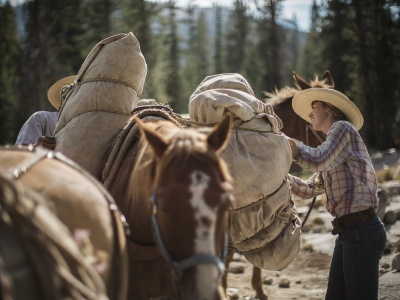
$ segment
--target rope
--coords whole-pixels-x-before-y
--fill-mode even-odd
[[[308,219],[309,216],[311,212],[313,206],[316,200],[316,196],[314,196],[309,209],[306,216],[305,217],[302,223],[302,229]]]

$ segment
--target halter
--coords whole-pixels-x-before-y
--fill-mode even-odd
[[[174,261],[170,255],[166,247],[162,237],[157,219],[157,191],[154,191],[150,198],[153,205],[153,209],[151,219],[153,232],[155,236],[156,243],[169,268],[170,268],[173,279],[174,287],[180,299],[181,294],[179,284],[179,279],[181,278],[183,271],[188,269],[199,264],[214,264],[218,269],[222,277],[225,272],[225,262],[227,254],[228,244],[228,237],[225,233],[224,246],[222,252],[222,259],[215,255],[205,254],[197,254],[190,257],[179,262]]]

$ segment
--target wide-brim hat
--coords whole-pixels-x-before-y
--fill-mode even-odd
[[[61,90],[63,86],[71,84],[75,81],[76,77],[76,75],[71,75],[73,76],[68,76],[59,80],[52,85],[49,89],[47,93],[47,96],[49,101],[52,105],[54,107],[57,109],[61,106]]]
[[[333,89],[323,88],[310,88],[301,91],[296,94],[293,98],[292,102],[292,106],[296,114],[308,122],[312,122],[309,116],[312,110],[312,102],[316,101],[320,101],[324,102],[329,103],[337,108],[342,112],[343,112],[349,122],[358,130],[360,130],[363,124],[363,117],[360,111],[356,105],[344,94],[338,91]]]

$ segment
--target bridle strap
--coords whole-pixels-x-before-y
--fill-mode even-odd
[[[153,205],[153,212],[151,218],[152,226],[156,241],[158,247],[167,264],[171,268],[176,280],[181,276],[182,272],[189,268],[199,264],[211,264],[216,265],[221,275],[225,274],[225,265],[224,261],[226,256],[226,251],[228,239],[227,235],[225,235],[225,243],[222,255],[222,259],[215,255],[203,254],[198,254],[178,262],[173,261],[169,254],[162,237],[161,234],[156,217],[157,213],[156,192],[154,192],[151,197],[151,201]]]
[[[322,138],[320,136],[307,121],[306,123],[306,144],[309,145],[308,133],[308,129],[312,130],[311,131],[317,139],[321,144],[324,142]],[[302,223],[302,229],[305,224],[310,214],[314,204],[316,200],[316,196],[314,196],[308,211]]]
[[[219,271],[221,275],[224,274],[225,270],[225,266],[221,259],[216,256],[212,255],[202,254],[198,254],[196,255],[188,258],[178,263],[175,262],[173,263],[176,270],[180,273],[187,269],[188,269],[193,266],[200,264],[213,264],[217,266]]]

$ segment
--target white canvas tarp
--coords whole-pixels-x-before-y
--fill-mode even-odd
[[[57,125],[55,130],[56,144],[56,150],[62,152],[100,180],[109,149],[120,130],[124,128],[131,116],[131,111],[137,106],[138,96],[142,93],[147,71],[147,66],[138,41],[132,33],[122,33],[107,38],[99,42],[91,51],[82,65],[76,77],[75,86],[62,104]]]
[[[235,203],[230,210],[230,217],[229,236],[231,245],[243,253],[252,264],[261,268],[271,270],[282,270],[289,264],[298,253],[300,248],[300,222],[291,195],[290,186],[285,178],[289,171],[292,161],[291,151],[286,138],[280,135],[281,120],[275,115],[271,106],[258,100],[246,79],[235,73],[214,75],[206,77],[189,99],[189,115],[191,121],[206,125],[211,125],[220,121],[227,113],[234,114],[234,127],[229,144],[222,154],[228,166],[234,181],[234,189]]]

